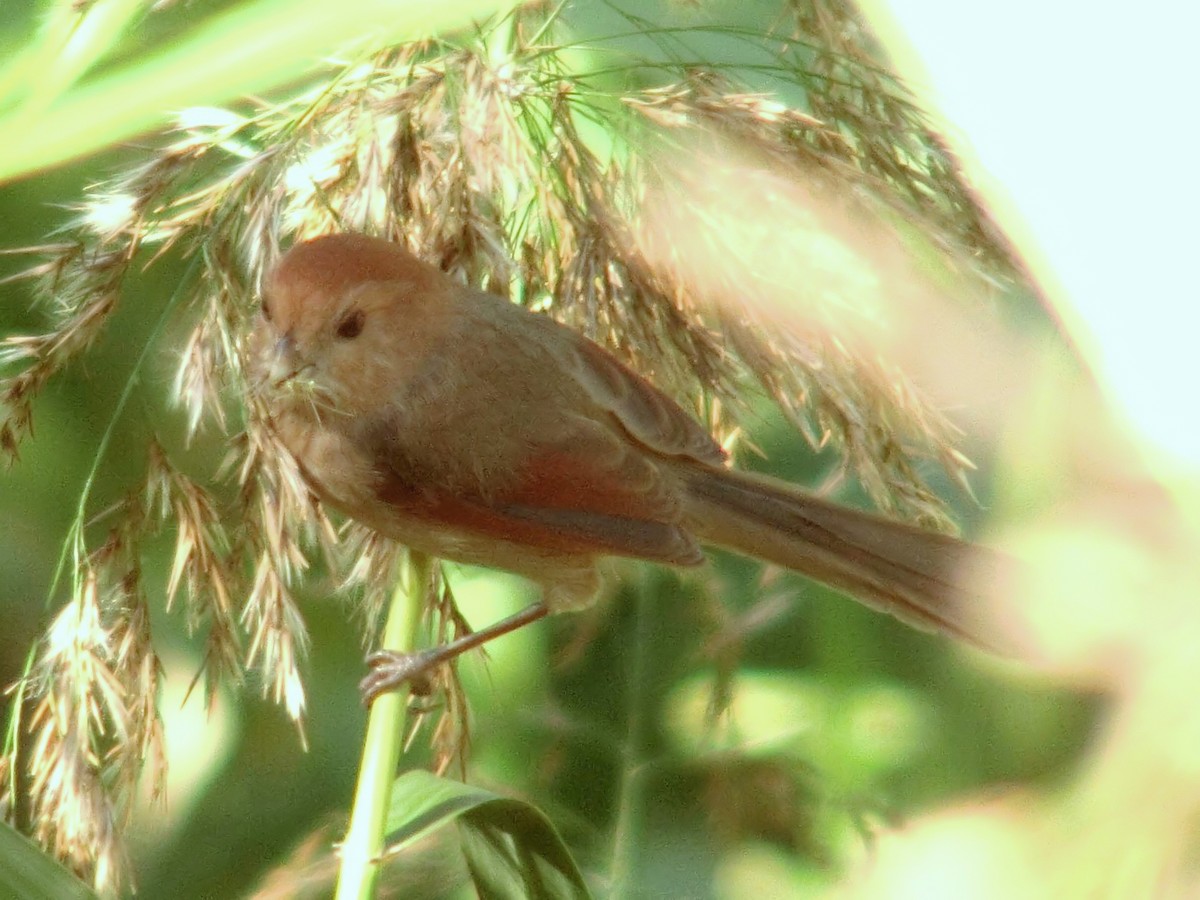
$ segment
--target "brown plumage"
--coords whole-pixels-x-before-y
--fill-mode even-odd
[[[580,606],[597,593],[596,559],[613,554],[685,567],[702,563],[701,544],[720,546],[804,573],[912,623],[994,647],[999,640],[981,630],[981,607],[1004,566],[998,556],[965,542],[814,498],[781,481],[734,472],[710,435],[666,395],[597,346],[567,328],[496,297],[464,287],[395,244],[355,234],[339,234],[299,244],[284,256],[264,285],[263,314],[253,339],[260,382],[269,390],[273,422],[317,494],[331,506],[397,540],[438,557],[510,570],[539,582],[549,611]]]

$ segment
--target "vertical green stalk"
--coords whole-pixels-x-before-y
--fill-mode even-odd
[[[629,672],[626,738],[622,754],[622,767],[618,803],[618,816],[614,831],[611,874],[611,897],[615,900],[633,895],[632,884],[641,837],[644,778],[645,771],[647,702],[650,694],[647,683],[648,671],[647,655],[651,634],[650,602],[647,577],[643,576],[636,593],[632,660]]]
[[[400,689],[379,696],[371,705],[350,824],[341,849],[341,861],[336,900],[369,900],[374,897],[379,870],[379,860],[384,848],[385,828],[391,789],[396,773],[406,721],[408,690]],[[393,594],[382,638],[381,649],[409,652],[414,651],[426,597],[432,563],[425,555],[410,550],[405,575]]]

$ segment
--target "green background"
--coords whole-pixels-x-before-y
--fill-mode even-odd
[[[714,679],[712,606],[701,585],[652,568],[627,565],[614,569],[612,598],[595,614],[546,622],[496,644],[486,675],[475,660],[465,666],[473,713],[470,779],[537,803],[557,823],[586,871],[607,874],[614,832],[631,803],[638,805],[634,882],[650,896],[736,896],[752,890],[736,860],[751,860],[783,897],[791,890],[830,883],[867,844],[873,827],[1000,784],[1057,784],[1087,740],[1098,702],[1053,687],[866,610],[799,578],[784,575],[768,591],[786,600],[762,628],[747,630],[739,653],[733,708],[752,752],[736,751],[707,741],[703,712]],[[189,720],[200,755],[181,751],[168,778],[190,786],[167,807],[140,810],[132,836],[136,877],[141,897],[210,898],[243,894],[319,826],[337,828],[349,804],[365,718],[355,690],[363,669],[358,627],[328,577],[318,571],[305,589],[303,609],[314,641],[305,670],[309,701],[305,749],[284,712],[259,697],[256,684],[220,695],[218,716],[205,725],[195,696],[180,713],[180,691],[199,664],[199,647],[186,636],[180,616],[154,607],[156,640],[174,680],[163,714]],[[81,488],[135,359],[183,271],[170,257],[131,281],[104,338],[45,391],[19,465],[0,477],[0,685],[17,679],[32,643],[65,597],[46,595]],[[151,434],[178,446],[183,418],[166,403],[185,320],[168,322],[168,337],[155,349],[102,466],[89,511],[99,512],[139,483]],[[0,185],[0,248],[37,244],[63,225],[85,187],[144,154],[128,144]],[[800,483],[818,484],[833,460],[814,457],[800,438],[766,410],[752,438],[767,452],[767,469]],[[532,596],[518,579],[450,568],[450,579],[476,626],[516,609]],[[732,617],[759,602],[757,566],[717,557],[712,592]],[[0,334],[36,331],[47,322],[25,284],[0,285]],[[448,893],[437,845],[402,877],[410,896]],[[132,57],[215,5],[183,4],[112,58]],[[6,0],[0,45],[18,43],[35,5]],[[172,548],[168,534],[151,547],[146,582],[160,597]],[[210,472],[225,448],[203,436],[186,454],[191,473]],[[985,507],[996,486],[987,462],[995,450],[968,442],[963,449],[985,463],[975,482]],[[561,651],[582,628],[596,632],[580,653],[564,663]],[[979,521],[981,510],[949,488],[962,521]],[[618,30],[611,13],[600,10],[580,27]],[[643,775],[637,798],[621,788],[632,767]],[[18,270],[23,259],[0,256],[0,275]],[[404,765],[424,764],[419,738]],[[716,43],[702,52],[733,52]]]

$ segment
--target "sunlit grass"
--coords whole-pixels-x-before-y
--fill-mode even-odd
[[[0,133],[24,135],[21,141],[7,141],[0,150],[0,182],[93,153],[167,124],[174,113],[187,107],[225,103],[274,88],[327,64],[338,52],[382,46],[458,27],[516,5],[508,0],[450,0],[438,3],[378,0],[248,0],[218,14],[200,18],[185,8],[155,12],[145,0],[98,0],[83,5],[55,0],[48,21],[26,50],[0,69]],[[134,56],[118,58],[94,74],[87,74],[118,49],[128,24],[138,15],[173,15],[180,28],[179,36]]]

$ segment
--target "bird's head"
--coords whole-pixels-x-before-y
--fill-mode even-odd
[[[447,277],[396,244],[359,234],[335,234],[294,245],[264,279],[261,311],[251,339],[255,387],[270,392],[294,393],[336,413],[355,415],[379,406],[384,398],[395,395],[399,380],[409,375],[425,341],[423,310],[445,290]]]

